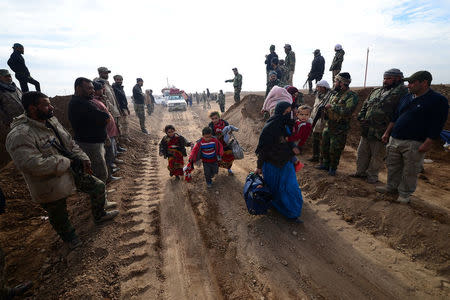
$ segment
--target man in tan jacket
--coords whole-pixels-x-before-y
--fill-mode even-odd
[[[74,230],[68,218],[66,199],[78,189],[90,195],[92,212],[95,223],[100,223],[113,218],[119,214],[117,210],[105,212],[105,186],[103,182],[92,175],[89,158],[75,143],[70,135],[53,115],[53,108],[47,96],[39,92],[27,92],[22,97],[22,104],[26,112],[13,120],[11,127],[11,132],[7,135],[6,147],[16,166],[22,173],[29,189],[33,200],[39,203],[48,213],[50,223],[63,241],[67,243],[71,249],[78,247],[81,243]]]

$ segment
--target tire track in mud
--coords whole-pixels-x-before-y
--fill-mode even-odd
[[[161,298],[163,293],[163,285],[165,277],[162,271],[163,264],[161,238],[160,225],[161,221],[160,212],[160,198],[161,192],[158,177],[158,162],[156,144],[151,144],[149,151],[149,156],[136,163],[136,177],[134,181],[135,184],[128,189],[130,197],[123,199],[122,206],[123,210],[120,219],[120,226],[124,229],[118,246],[119,252],[118,263],[120,267],[121,294],[120,299],[154,299]]]

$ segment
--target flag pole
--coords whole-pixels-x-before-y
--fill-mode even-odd
[[[364,89],[366,86],[367,75],[368,65],[369,49],[370,48],[367,48],[366,63],[365,72],[364,85]]]

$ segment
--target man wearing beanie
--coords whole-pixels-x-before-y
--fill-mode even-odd
[[[145,96],[142,91],[143,82],[143,78],[137,78],[136,80],[137,82],[132,91],[135,111],[139,119],[141,130],[143,133],[148,134],[148,132],[145,125]]]
[[[276,86],[283,87],[283,83],[277,78],[277,74],[276,71],[273,70],[269,72],[269,80],[266,85],[266,92],[265,97],[267,97],[267,96],[273,87]]]
[[[396,201],[400,203],[409,203],[411,194],[415,191],[417,183],[417,178],[422,166],[425,153],[431,149],[434,141],[439,139],[440,135],[448,116],[448,100],[442,95],[434,91],[430,87],[433,76],[427,71],[418,71],[403,81],[408,81],[408,88],[409,92],[401,99],[392,119],[382,137],[382,142],[387,143],[387,155],[386,162],[388,173],[386,186],[380,186],[376,188],[376,192],[383,193],[399,194]]]
[[[334,90],[335,93],[331,96],[330,102],[326,105],[324,110],[326,122],[322,135],[321,154],[323,162],[315,168],[327,171],[330,176],[335,176],[341,154],[345,146],[347,135],[350,128],[350,120],[358,102],[357,94],[349,89],[351,78],[349,73],[344,72],[339,74],[335,77]]]
[[[385,145],[382,141],[382,137],[393,117],[395,111],[401,98],[407,94],[407,89],[404,85],[403,80],[403,73],[398,69],[393,68],[384,73],[383,86],[379,88],[374,89],[365,102],[357,118],[360,123],[361,131],[361,137],[357,152],[356,173],[350,176],[358,178],[367,178],[367,181],[372,184],[378,182],[378,174],[383,165],[383,160],[385,156]]]
[[[320,148],[324,126],[325,125],[324,112],[323,112],[325,107],[329,102],[332,95],[329,84],[326,80],[320,80],[316,85],[316,91],[317,91],[312,113],[311,112],[311,117],[313,120],[312,128],[313,126],[313,156],[308,161],[314,162],[318,162],[322,163],[322,159],[320,156]]]

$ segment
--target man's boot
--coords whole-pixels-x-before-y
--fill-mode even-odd
[[[101,217],[97,219],[94,220],[96,224],[100,224],[109,220],[111,220],[115,218],[119,213],[119,211],[117,210],[113,210],[111,211],[105,212],[105,214]]]

